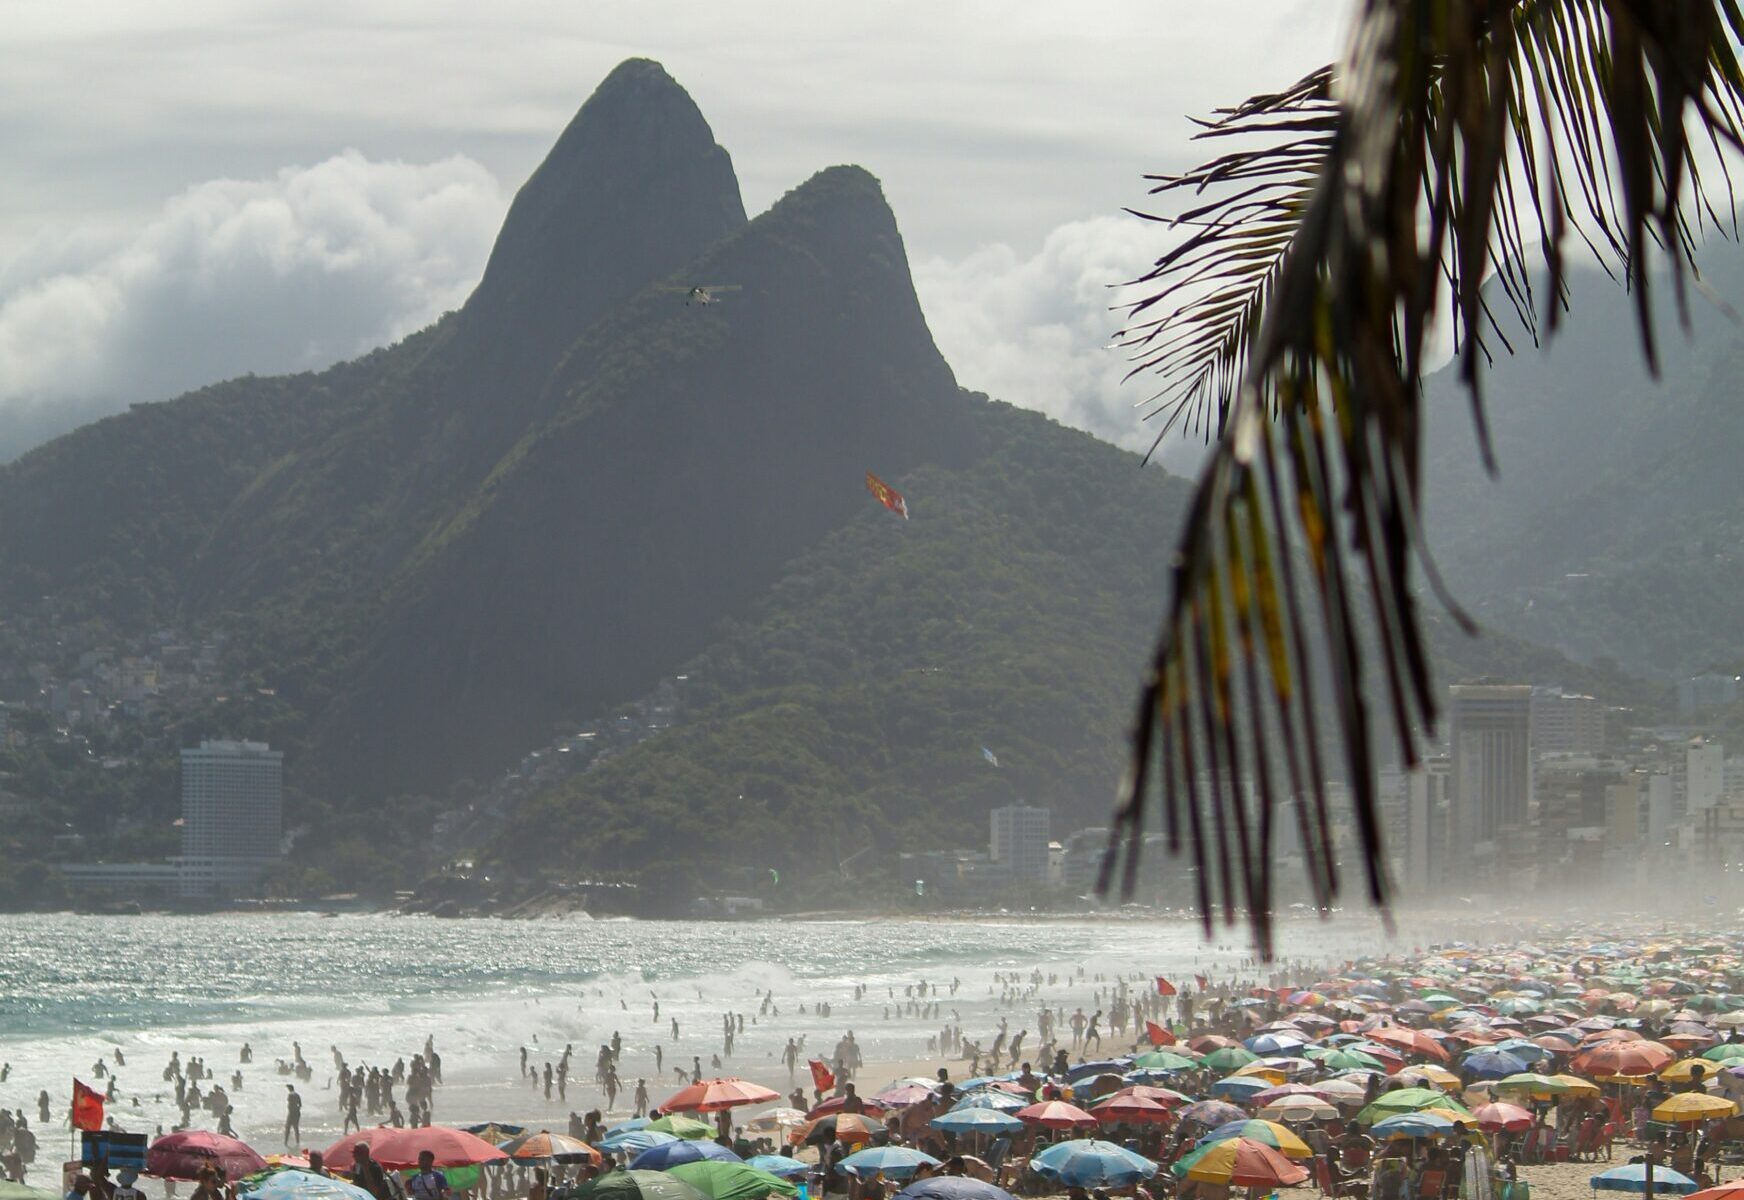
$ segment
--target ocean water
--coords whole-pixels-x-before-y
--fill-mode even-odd
[[[12,1066],[0,1102],[36,1118],[36,1093],[49,1091],[53,1126],[62,1126],[74,1073],[91,1082],[91,1064],[121,1047],[128,1064],[116,1071],[121,1099],[109,1109],[126,1128],[148,1132],[174,1123],[173,1090],[161,1080],[170,1052],[203,1057],[225,1082],[241,1068],[245,1086],[232,1094],[238,1131],[271,1148],[283,1116],[285,1080],[274,1069],[297,1042],[316,1071],[305,1092],[304,1141],[319,1146],[339,1116],[325,1100],[336,1045],[349,1062],[388,1065],[434,1037],[448,1085],[438,1094],[437,1121],[506,1119],[560,1126],[568,1111],[597,1105],[590,1070],[597,1045],[621,1034],[625,1078],[648,1077],[656,1101],[671,1089],[673,1068],[721,1051],[721,1014],[743,1012],[748,1023],[723,1071],[771,1080],[786,1038],[804,1036],[807,1053],[823,1054],[851,1028],[870,1062],[899,1062],[927,1056],[927,1039],[954,1013],[970,1038],[990,1039],[1000,1017],[1032,1027],[1036,1002],[1007,1002],[996,976],[1038,970],[1057,978],[1041,995],[1049,1005],[1091,1008],[1116,979],[1205,972],[1222,977],[1256,973],[1239,932],[1208,946],[1190,923],[1124,919],[759,921],[737,923],[563,920],[514,922],[359,915],[278,914],[120,917],[0,916],[0,1060]],[[1377,948],[1380,926],[1369,916],[1293,923],[1279,938],[1283,957],[1310,963],[1339,961]],[[575,1045],[574,1081],[566,1102],[547,1101],[519,1078],[519,1050],[526,1046],[535,1065],[555,1059],[566,1042]],[[938,1019],[903,1014],[904,990],[923,980],[946,990]],[[758,1016],[759,997],[770,990],[779,1013]],[[255,1063],[238,1068],[239,1047],[252,1044]],[[655,1076],[655,1045],[665,1060]]]

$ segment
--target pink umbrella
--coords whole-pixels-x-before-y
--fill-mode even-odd
[[[740,1079],[728,1077],[705,1080],[690,1085],[669,1098],[661,1109],[667,1112],[716,1112],[740,1106],[766,1104],[780,1099],[780,1094],[766,1087]]]
[[[353,1148],[359,1143],[368,1144],[372,1158],[386,1168],[403,1169],[417,1166],[420,1153],[427,1149],[434,1155],[436,1167],[457,1167],[504,1160],[510,1157],[501,1150],[473,1134],[451,1127],[395,1128],[380,1126],[347,1134],[329,1147],[324,1156],[331,1169],[346,1170],[353,1159]]]
[[[203,1168],[214,1167],[220,1170],[228,1182],[267,1168],[265,1159],[240,1140],[211,1132],[195,1130],[173,1133],[156,1140],[147,1150],[145,1172],[162,1179],[195,1180]]]

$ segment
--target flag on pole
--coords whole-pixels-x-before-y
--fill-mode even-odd
[[[71,1116],[72,1127],[77,1130],[92,1131],[102,1131],[104,1120],[104,1096],[75,1078],[73,1082],[73,1094]]]
[[[1166,1046],[1176,1044],[1177,1039],[1169,1030],[1154,1022],[1145,1021],[1146,1031],[1152,1046]]]
[[[808,1062],[815,1088],[821,1092],[827,1092],[833,1089],[836,1081],[835,1076],[825,1063],[820,1060],[813,1059]]]
[[[906,501],[902,495],[885,483],[869,470],[866,475],[866,487],[885,507],[898,514],[906,521],[909,516]]]
[[[1200,974],[1196,974],[1195,978],[1198,988],[1202,992],[1210,990],[1210,981],[1207,976]]]
[[[1172,996],[1177,994],[1177,988],[1163,976],[1156,976],[1156,982],[1157,994],[1163,996]]]
[[[999,762],[995,754],[985,746],[981,746],[981,753],[985,760],[995,767],[999,767]]]

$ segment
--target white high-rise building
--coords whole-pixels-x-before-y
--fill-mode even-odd
[[[995,862],[1005,864],[1016,879],[1046,879],[1048,871],[1050,830],[1049,809],[1017,803],[992,810],[990,824],[990,842],[989,857]]]
[[[181,751],[183,818],[182,855],[178,862],[181,895],[189,897],[210,897],[217,893],[254,884],[281,855],[282,821],[282,752],[271,750],[265,743],[242,741],[204,741],[199,748]]]

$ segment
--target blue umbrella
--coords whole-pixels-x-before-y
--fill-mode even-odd
[[[1400,1136],[1413,1138],[1441,1136],[1456,1131],[1459,1126],[1453,1121],[1430,1111],[1399,1113],[1377,1122],[1371,1127],[1372,1134],[1379,1138]]]
[[[1478,1078],[1497,1079],[1527,1071],[1530,1064],[1514,1054],[1489,1048],[1482,1048],[1467,1054],[1459,1064],[1461,1070]]]
[[[1271,1081],[1255,1076],[1230,1076],[1213,1082],[1210,1088],[1211,1093],[1220,1097],[1241,1100],[1276,1086]]]
[[[641,1129],[609,1134],[594,1144],[596,1148],[609,1153],[620,1153],[639,1154],[652,1148],[677,1142],[682,1140],[675,1135],[655,1130]]]
[[[681,1164],[705,1160],[722,1161],[738,1163],[743,1161],[738,1154],[715,1142],[698,1139],[681,1139],[655,1146],[640,1153],[629,1164],[631,1170],[665,1170]]]
[[[626,1132],[631,1132],[647,1128],[651,1123],[652,1118],[644,1117],[637,1117],[608,1126],[605,1132],[605,1136]]]
[[[1646,1191],[1645,1164],[1630,1164],[1610,1169],[1590,1178],[1590,1186],[1596,1190],[1614,1190],[1641,1193]],[[1693,1179],[1667,1167],[1661,1166],[1654,1169],[1654,1191],[1687,1194],[1697,1191],[1699,1186]]]
[[[859,1177],[881,1174],[893,1178],[906,1179],[922,1166],[939,1166],[941,1161],[912,1147],[892,1146],[865,1148],[840,1160],[838,1164],[841,1169]]]
[[[1014,1112],[1028,1106],[1030,1101],[1003,1091],[990,1090],[977,1093],[958,1102],[951,1111],[962,1111],[972,1109],[989,1109],[1002,1112]]]
[[[1076,1139],[1055,1144],[1030,1158],[1030,1168],[1047,1178],[1071,1186],[1094,1187],[1125,1187],[1154,1176],[1158,1164],[1110,1142],[1084,1139]]]
[[[249,1200],[373,1200],[371,1194],[364,1189],[335,1178],[323,1176],[300,1170],[290,1169],[275,1172],[255,1187],[240,1193]]]
[[[1087,1076],[1107,1073],[1120,1074],[1132,1068],[1133,1062],[1130,1058],[1115,1060],[1105,1060],[1080,1063],[1073,1066],[1068,1070],[1066,1077],[1068,1081],[1074,1081]]]
[[[1529,1064],[1541,1062],[1551,1057],[1551,1052],[1542,1046],[1522,1038],[1510,1038],[1494,1045],[1491,1049],[1510,1054],[1523,1060]]]
[[[926,1179],[913,1181],[896,1194],[895,1200],[1015,1200],[1009,1192],[994,1185],[964,1176],[935,1176]]]
[[[1281,1031],[1260,1034],[1246,1040],[1244,1044],[1251,1052],[1261,1055],[1287,1054],[1306,1045],[1307,1039],[1299,1035]]]
[[[746,1160],[746,1164],[784,1179],[798,1178],[810,1174],[813,1169],[812,1165],[790,1157],[772,1154],[756,1155]]]
[[[1024,1127],[1021,1120],[997,1109],[989,1107],[975,1107],[954,1109],[928,1122],[932,1127],[956,1133],[986,1133],[993,1134],[1018,1132]]]

